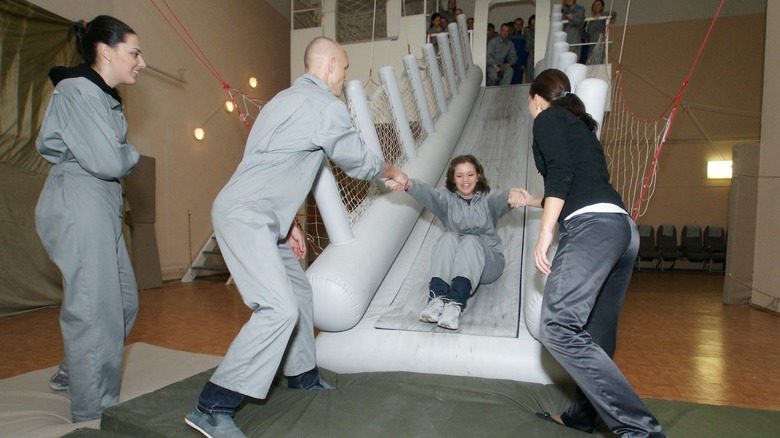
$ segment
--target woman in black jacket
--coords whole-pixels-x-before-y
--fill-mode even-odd
[[[592,432],[598,414],[613,432],[624,437],[666,437],[665,432],[612,360],[615,351],[618,319],[632,272],[639,242],[636,225],[626,211],[619,194],[611,185],[603,149],[595,134],[596,123],[586,111],[583,102],[571,92],[569,80],[562,71],[551,69],[538,74],[530,87],[529,110],[533,120],[533,150],[536,167],[544,178],[544,196],[527,200],[527,205],[544,208],[534,256],[535,268],[548,277],[544,291],[541,318],[541,341],[578,385],[575,400],[560,417],[543,412],[536,415],[553,422],[587,432]],[[547,258],[556,222],[559,228],[560,239],[557,251],[552,261]]]

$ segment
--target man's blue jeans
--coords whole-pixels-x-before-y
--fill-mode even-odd
[[[246,398],[246,396],[231,390],[224,388],[209,381],[204,387],[200,395],[197,406],[199,410],[210,415],[217,414],[226,414],[232,417]]]

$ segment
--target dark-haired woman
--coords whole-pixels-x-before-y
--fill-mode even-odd
[[[84,63],[76,67],[53,67],[48,74],[55,88],[35,144],[40,154],[52,165],[36,208],[36,228],[46,250],[63,275],[64,291],[60,320],[65,356],[59,371],[51,378],[50,385],[55,390],[70,389],[73,422],[99,419],[103,409],[118,403],[121,365],[124,341],[134,323],[138,307],[137,286],[122,233],[122,192],[119,179],[129,174],[139,160],[139,153],[125,138],[127,123],[122,112],[121,99],[115,88],[122,84],[134,84],[141,69],[145,68],[138,37],[129,26],[110,16],[99,16],[89,22],[81,21],[73,24],[69,32]]]
[[[498,193],[490,194],[490,188],[484,174],[483,167],[473,155],[461,155],[453,159],[448,167],[445,188],[436,189],[417,179],[410,179],[409,194],[430,211],[444,224],[445,231],[432,249],[431,268],[431,279],[429,283],[428,304],[419,317],[421,321],[435,323],[444,328],[454,330],[458,329],[460,316],[474,288],[479,284],[488,284],[498,279],[503,272],[504,262],[502,242],[497,233],[496,227],[498,219],[510,211],[510,204],[516,205],[527,193],[516,188]],[[389,179],[386,184],[390,188],[398,191],[404,188],[399,184]]]
[[[533,119],[533,152],[536,166],[544,180],[544,196],[527,200],[528,205],[543,208],[538,241],[534,250],[534,262],[537,269],[548,277],[544,291],[541,318],[541,341],[577,384],[576,399],[561,416],[537,413],[546,420],[591,433],[598,414],[613,432],[624,437],[666,437],[664,431],[614,363],[618,319],[630,278],[638,248],[638,234],[636,226],[625,210],[620,196],[611,185],[603,149],[595,134],[596,123],[586,111],[583,102],[572,93],[567,76],[559,70],[549,69],[538,74],[532,83],[528,101],[530,114]],[[557,222],[561,240],[552,263],[547,256]]]
[[[438,53],[438,41],[435,34],[447,31],[442,27],[442,16],[438,13],[433,13],[430,18],[430,26],[426,31],[429,42],[433,44],[435,52]]]
[[[427,34],[430,35],[443,32],[444,31],[441,22],[442,18],[439,13],[433,13],[430,18],[430,26],[427,31]]]

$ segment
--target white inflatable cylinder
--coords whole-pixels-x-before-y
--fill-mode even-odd
[[[366,145],[375,153],[380,157],[384,157],[379,140],[369,107],[367,98],[360,80],[353,80],[348,82],[345,88],[345,92],[347,100],[352,103],[354,111],[358,129]]]
[[[471,50],[470,39],[468,33],[467,19],[464,13],[457,16],[457,22],[461,40],[465,52],[464,54],[464,58],[466,65],[467,71],[473,63],[473,58]]]
[[[381,67],[379,71],[380,82],[384,85],[388,95],[399,134],[406,156],[410,159],[417,158],[416,144],[414,140],[401,93],[400,88],[392,66]]]
[[[440,55],[443,61],[447,79],[450,87],[451,96],[454,96],[458,94],[458,86],[456,74],[449,42],[448,34],[444,33],[440,33],[436,35]]]
[[[559,19],[558,21],[553,21],[550,23],[550,27],[546,44],[544,56],[542,60],[540,61],[541,67],[538,71],[541,71],[545,69],[552,68],[553,58],[551,57],[553,48],[553,44],[558,41],[566,41],[566,35],[563,31],[563,26]],[[557,36],[561,32],[563,32],[564,36],[562,40],[556,40]]]
[[[452,54],[458,75],[462,79],[466,79],[466,66],[459,32],[458,31],[458,27],[456,23],[450,23],[448,26],[449,37],[452,42],[451,47],[454,46],[455,52]]]
[[[406,74],[410,81],[417,105],[423,127],[427,135],[434,133],[434,125],[428,104],[422,79],[415,56],[410,54],[403,58]]]
[[[561,55],[569,51],[569,43],[565,42],[556,42],[553,46],[553,48],[550,59],[549,57],[550,63],[548,64],[548,68],[557,68],[557,63]]]
[[[606,81],[596,78],[588,78],[581,81],[577,86],[575,93],[583,102],[587,111],[598,124],[596,135],[600,137],[601,128],[604,118],[607,101],[607,97],[609,89],[609,85]]]
[[[557,65],[556,69],[563,71],[570,65],[577,63],[577,55],[571,51],[567,51],[562,53],[558,56]]]
[[[567,36],[566,32],[562,31],[558,31],[553,34],[553,44],[560,42],[566,42],[567,40]]]
[[[354,240],[354,236],[349,220],[349,216],[341,197],[334,175],[327,159],[323,159],[319,172],[312,187],[312,191],[331,244],[336,245],[346,244]]]
[[[588,69],[586,65],[578,63],[574,63],[567,66],[563,69],[564,73],[568,76],[570,83],[572,92],[576,93],[577,85],[583,80],[587,78]]]
[[[434,92],[439,111],[442,114],[448,112],[448,106],[442,82],[443,78],[442,78],[435,50],[432,44],[428,43],[423,45],[422,48],[428,67],[429,75],[434,88]]]

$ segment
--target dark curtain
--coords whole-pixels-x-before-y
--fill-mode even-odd
[[[46,306],[59,305],[62,297],[61,275],[55,265],[49,260],[35,231],[34,208],[50,166],[36,152],[34,143],[53,89],[48,77],[48,69],[57,65],[77,65],[79,58],[67,40],[67,32],[72,22],[23,0],[1,0],[0,5],[0,243],[0,316]]]

